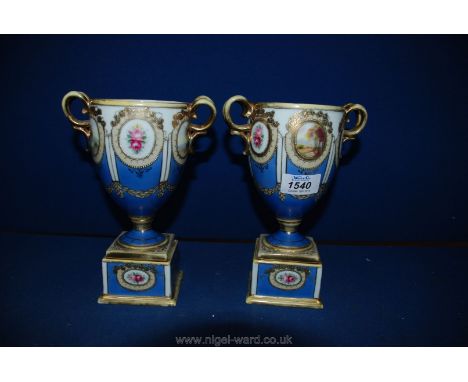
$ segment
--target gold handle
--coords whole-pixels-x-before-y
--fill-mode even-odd
[[[73,100],[78,99],[82,101],[85,105],[82,111],[83,114],[89,114],[90,99],[85,93],[77,91],[71,91],[66,94],[62,100],[62,108],[65,115],[70,122],[73,128],[85,134],[86,137],[89,138],[91,134],[90,125],[89,121],[84,120],[80,120],[74,117],[70,110],[70,105]]]
[[[243,153],[246,156],[249,152],[250,142],[251,128],[250,124],[240,125],[234,123],[231,117],[230,112],[231,106],[235,103],[239,103],[242,107],[242,115],[247,118],[249,118],[253,111],[254,105],[250,102],[244,97],[240,95],[232,96],[224,105],[223,110],[223,115],[224,119],[230,130],[231,135],[239,135],[245,142],[245,147]]]
[[[345,129],[343,133],[343,141],[352,140],[363,130],[366,125],[368,117],[367,111],[362,105],[358,104],[349,103],[344,106],[345,113],[344,120],[345,125],[351,112],[356,112],[356,124],[354,128],[350,129]]]
[[[208,97],[203,95],[196,98],[189,106],[189,112],[191,120],[197,118],[196,112],[199,107],[203,105],[208,106],[211,112],[210,116],[208,120],[205,124],[199,125],[190,122],[188,129],[189,153],[193,153],[193,149],[192,145],[195,138],[200,135],[206,135],[207,131],[212,125],[216,117],[216,108],[213,101]]]

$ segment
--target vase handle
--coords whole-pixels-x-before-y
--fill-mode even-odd
[[[223,108],[223,115],[224,119],[230,130],[230,135],[239,135],[245,142],[245,147],[243,153],[244,155],[248,155],[249,151],[249,147],[251,130],[251,124],[239,125],[234,123],[231,117],[230,111],[231,107],[234,103],[239,103],[242,107],[242,115],[247,118],[249,118],[253,111],[254,105],[250,102],[244,97],[240,95],[236,95],[227,100]]]
[[[208,97],[203,95],[196,98],[189,106],[189,112],[191,120],[197,118],[196,112],[199,107],[203,105],[208,106],[211,112],[207,122],[201,125],[195,124],[191,122],[188,127],[188,147],[189,153],[193,153],[193,142],[196,137],[200,135],[206,135],[207,131],[212,125],[216,117],[216,108],[213,101]]]
[[[367,123],[368,115],[366,109],[360,104],[349,103],[344,106],[345,113],[344,118],[344,124],[346,124],[348,117],[351,112],[356,112],[356,124],[354,128],[350,129],[344,129],[343,136],[343,142],[348,140],[352,140],[363,130]]]
[[[85,105],[81,112],[84,114],[89,114],[90,99],[85,93],[77,91],[70,91],[63,97],[62,102],[62,108],[65,115],[70,122],[73,128],[83,133],[88,139],[91,134],[90,125],[89,121],[85,120],[80,120],[74,117],[70,110],[70,104],[74,99],[78,99],[82,101]]]

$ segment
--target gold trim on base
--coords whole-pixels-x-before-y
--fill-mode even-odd
[[[177,275],[174,290],[173,297],[159,297],[140,296],[142,297],[135,296],[131,296],[113,295],[105,294],[101,295],[98,299],[98,304],[115,304],[138,305],[157,306],[172,307],[176,306],[178,296],[180,288],[181,281],[183,276],[183,272],[179,271]]]
[[[132,253],[138,252],[145,253],[150,252],[154,252],[166,246],[171,238],[167,235],[166,235],[164,239],[159,243],[154,245],[144,246],[138,246],[126,244],[122,242],[119,239],[117,244],[124,248],[131,250]],[[118,240],[122,235],[123,237],[123,232],[119,237]]]
[[[293,307],[308,308],[319,309],[323,309],[323,304],[320,299],[312,298],[300,298],[278,297],[268,296],[252,295],[249,293],[246,299],[246,303],[251,304],[260,304],[280,306]]]
[[[312,248],[290,251],[284,251],[278,248],[274,248],[264,245],[265,233],[257,237],[253,260],[253,264],[264,264],[286,266],[297,266],[322,268],[322,265],[316,245],[311,236],[307,238],[312,242]],[[249,279],[246,303],[251,304],[261,304],[288,307],[295,307],[319,309],[323,309],[323,304],[319,298],[312,298],[268,296],[252,294],[251,284],[252,276],[251,272]]]
[[[107,250],[103,261],[108,262],[113,262],[117,261],[126,262],[154,262],[160,264],[166,265],[170,263],[178,242],[178,241],[174,239],[174,234],[164,233],[165,241],[156,246],[150,247],[139,247],[135,246],[133,247],[124,245],[119,241],[120,237],[126,233],[124,230],[114,241]]]
[[[261,234],[257,239],[254,254],[254,262],[275,263],[284,264],[289,263],[298,265],[302,263],[314,266],[321,266],[320,258],[317,247],[312,237],[307,237],[311,242],[310,246],[303,248],[293,248],[295,249],[277,247],[273,246],[266,241],[267,234]]]

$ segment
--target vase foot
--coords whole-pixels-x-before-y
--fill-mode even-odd
[[[311,240],[303,235],[297,231],[297,228],[300,224],[301,220],[297,219],[286,219],[276,218],[280,226],[280,229],[274,233],[269,235],[265,237],[266,242],[272,246],[276,247],[281,248],[303,249],[311,246]]]
[[[319,298],[321,285],[322,271],[322,263],[313,239],[308,237],[312,244],[311,248],[299,250],[290,250],[273,249],[266,244],[265,235],[261,235],[256,242],[248,294],[245,302],[252,303],[295,307],[324,308]]]
[[[98,300],[99,303],[108,304],[151,305],[166,306],[175,306],[179,290],[182,274],[177,268],[177,242],[172,234],[164,234],[166,244],[151,248],[130,248],[122,246],[118,237],[108,249],[102,261],[103,287],[103,293]]]
[[[132,230],[124,232],[119,236],[119,242],[123,245],[129,247],[154,247],[162,245],[165,243],[166,236],[157,232],[156,230],[150,229],[145,231],[141,231],[136,229],[132,229]]]

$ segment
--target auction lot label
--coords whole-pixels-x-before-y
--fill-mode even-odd
[[[321,178],[321,174],[307,175],[303,175],[283,174],[282,178],[281,187],[281,193],[296,195],[308,195],[317,193],[319,189]]]

